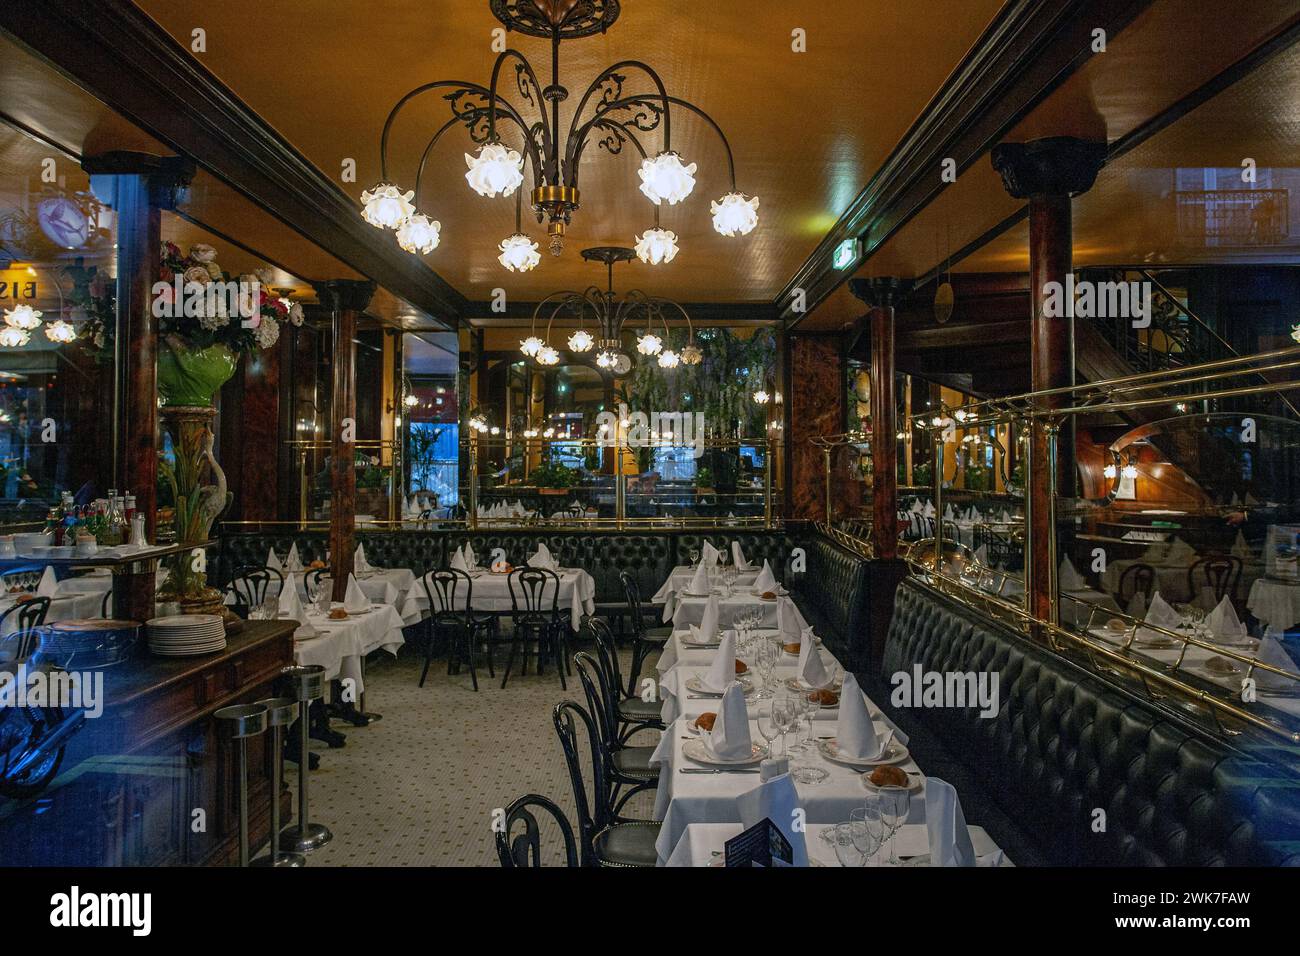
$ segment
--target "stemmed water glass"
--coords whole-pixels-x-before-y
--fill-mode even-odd
[[[865,866],[870,857],[859,848],[859,839],[855,838],[855,824],[851,822],[834,825],[830,832],[830,841],[834,849],[836,858],[843,867],[854,868]]]
[[[890,852],[888,862],[889,866],[900,866],[901,862],[896,855],[896,833],[907,820],[910,810],[911,790],[901,788],[883,791],[876,798],[882,820],[889,831]]]
[[[698,566],[700,559],[700,549],[690,549],[689,554],[692,567]]]
[[[782,754],[788,756],[789,750],[786,738],[795,721],[795,717],[788,698],[784,697],[773,697],[770,713],[772,726],[780,733]]]
[[[773,706],[755,708],[755,724],[759,734],[769,748],[769,756],[775,756],[770,747],[780,734],[779,730],[776,726],[773,717]]]
[[[886,827],[878,805],[868,805],[851,811],[849,824],[854,845],[863,855],[866,861],[870,860],[883,845]]]

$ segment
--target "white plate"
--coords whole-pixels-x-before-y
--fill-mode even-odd
[[[799,676],[790,677],[785,680],[785,685],[790,689],[803,692],[818,689],[813,687],[805,681]],[[838,677],[833,683],[830,689],[834,690],[838,692],[842,689],[843,683],[843,677]]]
[[[701,593],[697,593],[683,590],[679,593],[679,597],[702,599],[709,598],[713,592]]]
[[[870,781],[870,772],[861,775],[860,779],[864,787],[869,792],[879,794],[903,789],[896,787],[879,787]],[[923,791],[925,783],[925,776],[918,772],[908,772],[909,784],[907,789],[914,793],[919,793]]]
[[[694,762],[714,766],[747,766],[758,762],[768,757],[768,748],[763,744],[751,743],[751,756],[734,759],[722,759],[712,755],[708,751],[702,739],[686,741],[683,745],[683,755]]]
[[[717,691],[707,687],[703,684],[699,674],[687,678],[685,685],[688,690],[694,693],[719,698],[723,697],[725,691]],[[748,695],[753,689],[752,684],[742,675],[738,675],[736,679],[742,686],[744,694]]]
[[[219,615],[199,614],[188,614],[154,618],[145,622],[148,627],[167,628],[187,627],[212,624],[214,622],[220,623],[222,619]]]
[[[711,649],[720,647],[720,639],[703,642],[696,642],[691,634],[688,632],[681,637],[683,645],[689,648],[700,649]]]
[[[778,597],[789,596],[789,591],[778,585],[774,592]],[[755,587],[749,589],[749,593],[754,596],[760,596],[764,592]]]
[[[817,741],[819,751],[830,761],[853,767],[873,767],[885,764],[898,764],[908,759],[909,753],[908,749],[896,740],[891,741],[884,757],[871,760],[866,760],[844,756],[839,753],[836,738]]]

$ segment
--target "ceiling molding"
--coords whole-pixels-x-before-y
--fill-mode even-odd
[[[264,121],[140,9],[126,0],[12,0],[0,5],[0,28],[91,94],[164,143],[225,182],[309,240],[402,299],[452,328],[468,303],[465,297],[418,259],[406,253],[361,219],[354,201]]]
[[[1029,112],[1089,58],[1092,30],[1102,28],[1113,38],[1153,0],[1010,0],[883,164],[783,290],[775,304],[788,325],[795,325],[859,268],[892,235],[947,187],[940,177],[942,160],[952,158],[959,173],[980,159]],[[861,239],[863,252],[853,270],[836,270],[832,263],[833,252],[845,239]],[[796,289],[804,290],[806,310],[795,314],[789,307]]]
[[[767,302],[745,303],[716,303],[680,303],[694,325],[702,327],[726,325],[740,326],[749,325],[770,325],[781,321],[776,305]],[[503,311],[494,311],[491,301],[470,302],[461,315],[465,321],[478,327],[491,327],[495,325],[517,325],[520,320],[530,321],[539,303],[508,300]],[[568,315],[556,318],[557,325],[577,319]],[[670,326],[682,324],[680,317],[675,319],[669,314],[668,321]]]

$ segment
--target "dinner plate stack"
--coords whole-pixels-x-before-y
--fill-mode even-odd
[[[151,652],[157,655],[179,657],[203,655],[223,650],[226,646],[225,628],[220,615],[200,614],[190,614],[156,618],[147,621],[149,645]]]

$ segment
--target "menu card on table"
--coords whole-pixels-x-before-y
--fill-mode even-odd
[[[724,867],[768,867],[793,865],[793,849],[776,824],[766,818],[725,843]]]

